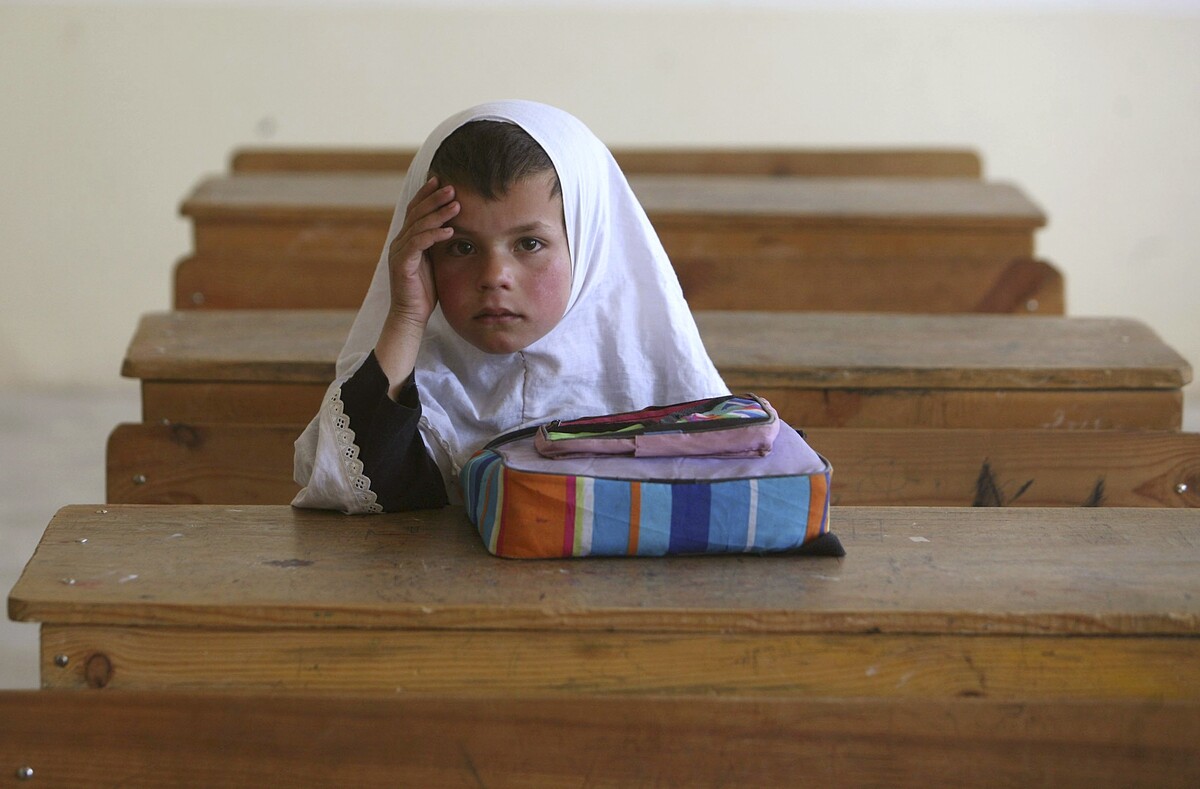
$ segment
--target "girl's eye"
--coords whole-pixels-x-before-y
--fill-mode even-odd
[[[447,253],[453,256],[465,256],[471,254],[474,250],[473,244],[469,241],[462,239],[450,241],[446,248]]]
[[[534,238],[523,238],[519,240],[517,245],[520,250],[527,252],[535,252],[542,248],[542,242]]]

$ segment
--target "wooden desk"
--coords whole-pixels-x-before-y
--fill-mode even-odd
[[[844,559],[722,556],[657,560],[514,561],[491,558],[459,508],[366,518],[276,507],[90,506],[67,506],[54,517],[9,599],[10,618],[41,623],[41,674],[44,688],[173,689],[403,693],[521,694],[530,693],[733,695],[775,698],[851,697],[1192,700],[1200,699],[1200,518],[1183,510],[834,508],[830,523],[849,553]]]
[[[645,175],[630,180],[670,256],[693,309],[829,310],[854,311],[1062,313],[1062,275],[1047,263],[1033,260],[1035,230],[1046,223],[1041,210],[1012,185],[963,179],[829,178]],[[175,273],[176,308],[347,308],[359,305],[381,251],[401,183],[400,175],[372,173],[254,173],[205,179],[184,202],[180,211],[194,222],[195,254],[179,263]]]
[[[834,177],[981,178],[982,162],[977,151],[955,148],[890,148],[880,149],[712,148],[675,147],[671,148],[613,148],[612,153],[625,174],[704,174]],[[234,150],[229,168],[236,173],[275,172],[405,172],[410,166],[416,149],[308,147],[253,147]]]
[[[1200,506],[1200,435],[1178,433],[1182,411],[1179,387],[1191,377],[1188,365],[1137,322],[1051,318],[1011,321],[983,316],[946,317],[701,313],[697,317],[714,359],[733,388],[761,392],[834,463],[833,503],[858,505],[1021,506]],[[298,491],[292,479],[292,443],[317,409],[353,315],[346,312],[191,312],[145,315],[130,346],[123,372],[142,381],[143,423],[119,425],[110,436],[107,453],[107,500],[129,503],[287,504]],[[814,338],[800,350],[789,343],[797,335]]]
[[[831,787],[983,787],[1008,786],[1193,788],[1200,780],[1200,708],[1195,702],[1126,700],[828,699],[637,696],[472,696],[233,694],[166,692],[81,693],[68,691],[12,692],[0,692],[0,759],[5,766],[33,769],[34,786],[110,786],[117,777],[134,776],[145,786],[246,787],[528,787],[596,786],[795,787],[798,782]]]
[[[1115,318],[1029,318],[1018,321],[998,316],[962,316],[701,312],[695,316],[710,355],[732,389],[756,391],[771,400],[787,422],[804,427],[899,427],[1127,429],[1179,429],[1182,418],[1182,387],[1191,380],[1191,366],[1141,322]],[[315,413],[354,315],[345,311],[190,311],[144,315],[127,352],[121,374],[142,380],[144,421],[306,423]]]

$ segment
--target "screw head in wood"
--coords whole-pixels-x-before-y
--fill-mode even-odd
[[[54,658],[54,662],[57,667],[63,668],[67,667],[69,663],[69,656],[65,654],[57,654]]]
[[[1175,488],[1176,493],[1182,495],[1188,491],[1188,484],[1181,482],[1176,485]]]
[[[1036,299],[1028,299],[1025,306],[1028,312],[1036,312],[1040,307],[1040,302]]]
[[[193,304],[198,306],[204,304],[205,300],[205,295],[201,292],[193,292],[191,295],[191,300]]]
[[[16,776],[18,780],[29,780],[33,778],[34,774],[33,768],[29,766],[21,766],[16,771]]]
[[[145,484],[147,480],[146,476],[143,474],[135,474],[132,480],[134,484],[139,485]]]

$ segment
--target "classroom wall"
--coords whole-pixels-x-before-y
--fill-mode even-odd
[[[203,174],[224,170],[231,149],[251,144],[415,145],[446,114],[485,99],[521,96],[558,104],[584,118],[609,144],[815,146],[956,145],[982,151],[988,178],[1018,183],[1050,216],[1037,248],[1066,272],[1069,312],[1080,315],[1125,315],[1145,320],[1194,364],[1200,361],[1196,268],[1200,253],[1200,13],[1196,4],[974,3],[958,10],[919,3],[834,4],[649,2],[638,5],[583,2],[535,7],[517,4],[317,3],[0,3],[0,385],[118,386],[120,361],[139,313],[169,307],[171,267],[192,244],[177,204]]]

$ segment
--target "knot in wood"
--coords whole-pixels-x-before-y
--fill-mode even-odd
[[[85,665],[85,674],[87,685],[92,688],[105,688],[111,680],[113,671],[111,660],[104,653],[95,653],[89,657]]]

